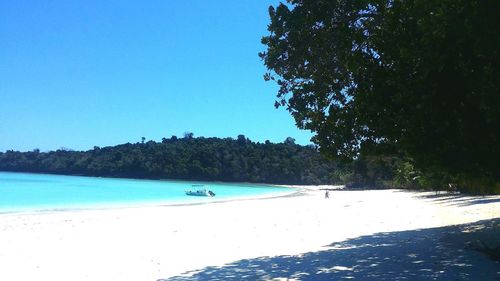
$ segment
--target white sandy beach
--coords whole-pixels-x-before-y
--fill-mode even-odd
[[[499,243],[500,231],[498,223],[500,216],[500,196],[478,197],[435,195],[431,193],[417,193],[394,190],[372,191],[330,191],[330,199],[325,199],[322,191],[307,190],[303,195],[269,199],[247,200],[184,206],[166,206],[103,210],[64,211],[29,214],[0,214],[0,280],[115,280],[152,281],[164,279],[181,280],[260,280],[286,278],[301,280],[322,280],[359,277],[375,280],[388,279],[392,276],[415,276],[452,278],[463,277],[499,276],[498,264],[475,250],[467,249],[467,242],[478,237],[491,243]],[[368,243],[373,251],[359,252]],[[486,224],[465,225],[490,219]],[[463,272],[449,273],[457,268],[463,268]],[[377,262],[366,263],[375,258]],[[455,258],[451,263],[449,255]]]

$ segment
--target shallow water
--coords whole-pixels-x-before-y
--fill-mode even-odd
[[[229,183],[206,183],[182,181],[167,181],[103,178],[74,176],[22,173],[0,172],[0,212],[32,211],[37,210],[94,208],[122,207],[165,204],[188,203],[209,202],[224,199],[253,196],[286,194],[290,192],[289,188],[260,185]],[[217,195],[213,198],[193,196],[185,196],[185,190],[192,189],[192,184],[204,184]]]

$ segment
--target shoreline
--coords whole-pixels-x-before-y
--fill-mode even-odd
[[[116,178],[105,178],[76,176],[52,174],[0,172],[2,176],[0,180],[0,190],[5,190],[7,196],[0,199],[0,214],[25,213],[38,213],[89,210],[99,210],[178,205],[203,204],[236,200],[282,196],[290,193],[297,192],[297,188],[286,186],[279,187],[274,185],[266,184],[238,183],[209,182],[194,182],[170,180],[151,180]],[[203,183],[206,188],[212,189],[218,194],[214,197],[186,196],[184,191],[199,183]],[[31,183],[38,181],[42,182],[41,194],[35,192],[38,187]],[[10,189],[12,184],[8,181],[20,182],[20,188]],[[26,190],[34,189],[34,196],[23,198],[24,195],[29,195]],[[62,199],[57,199],[59,195],[55,192],[60,192]],[[53,196],[56,200],[47,200]],[[23,185],[25,177],[27,184]]]
[[[209,201],[191,201],[184,202],[184,201],[156,202],[147,203],[145,202],[140,202],[137,204],[130,203],[116,204],[103,203],[103,205],[90,205],[87,207],[77,207],[73,208],[69,207],[63,208],[29,209],[24,210],[2,211],[0,208],[0,217],[4,215],[21,215],[25,214],[28,215],[45,214],[65,212],[103,211],[145,208],[170,207],[194,206],[201,205],[243,201],[260,200],[264,200],[297,196],[302,196],[304,191],[304,190],[297,187],[295,191],[283,192],[276,192],[268,194],[244,196],[240,196],[229,198],[225,198],[219,199],[214,197],[212,198],[207,198]],[[295,187],[290,187],[288,188],[295,189]]]
[[[332,279],[346,278],[352,273],[360,279],[367,276],[356,272],[377,272],[377,267],[363,267],[363,263],[349,265],[345,263],[351,256],[349,249],[370,250],[362,246],[373,240],[376,245],[388,245],[379,252],[390,256],[403,251],[384,252],[389,245],[402,246],[398,239],[430,242],[424,247],[408,246],[409,253],[424,257],[421,264],[406,256],[390,259],[400,263],[403,259],[405,269],[419,271],[422,264],[438,264],[442,269],[430,266],[430,270],[468,274],[470,268],[477,268],[485,274],[491,274],[494,263],[476,251],[460,252],[470,266],[451,269],[451,264],[425,256],[427,250],[445,241],[454,243],[442,245],[451,251],[461,251],[466,246],[452,226],[467,229],[469,234],[493,229],[482,221],[500,219],[500,196],[473,197],[469,196],[437,196],[432,192],[409,192],[398,190],[331,191],[329,200],[315,186],[311,190],[303,190],[276,198],[258,198],[192,205],[156,206],[120,209],[49,212],[41,214],[16,214],[0,215],[0,248],[1,280],[120,280],[124,281],[149,280],[179,280],[218,279],[243,279],[244,275],[253,280],[278,278],[301,279],[293,275],[296,269],[308,274],[323,272]],[[358,243],[359,238],[363,243],[353,248],[341,243]],[[297,261],[305,265],[300,268],[289,267]],[[488,245],[495,246],[496,240],[486,240]],[[482,228],[466,224],[485,224]],[[316,260],[332,264],[317,265]],[[441,258],[439,250],[434,256]],[[445,238],[454,233],[453,239]],[[275,263],[276,268],[266,267]],[[456,275],[448,275],[453,281]],[[479,236],[470,236],[472,241]],[[370,253],[358,252],[362,256]]]
[[[122,177],[86,175],[84,174],[64,174],[56,173],[36,172],[14,171],[8,171],[0,170],[0,173],[7,173],[41,175],[65,176],[70,177],[94,178],[101,179],[111,179],[115,180],[117,179],[137,181],[169,182],[187,183],[204,184],[217,184],[232,185],[255,186],[272,186],[287,187],[302,186],[306,187],[311,186],[318,186],[316,185],[287,184],[266,183],[256,182],[221,181],[200,180],[180,179],[153,178],[126,177]],[[332,186],[330,185],[320,185],[323,186]]]

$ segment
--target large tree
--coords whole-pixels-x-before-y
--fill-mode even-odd
[[[409,155],[419,167],[436,169],[465,179],[486,178],[499,182],[499,158],[500,56],[500,0],[442,0],[438,1],[418,0],[364,0],[357,1],[335,0],[289,0],[269,9],[270,21],[268,28],[270,34],[261,39],[268,49],[260,55],[268,69],[264,79],[276,81],[279,86],[276,106],[286,106],[295,119],[298,127],[316,132],[313,140],[325,153],[346,158],[353,158],[363,151],[390,151]]]

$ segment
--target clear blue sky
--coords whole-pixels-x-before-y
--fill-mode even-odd
[[[24,151],[38,148],[44,151],[63,147],[79,150],[128,142],[138,142],[143,135],[147,140],[160,141],[162,137],[181,136],[188,130],[196,136],[234,137],[242,133],[254,141],[282,142],[289,135],[302,144],[309,144],[310,132],[298,130],[290,114],[284,108],[274,109],[276,85],[262,79],[265,69],[257,54],[265,48],[260,43],[260,38],[267,34],[268,6],[277,2],[249,0],[227,1],[162,0],[156,1],[50,1],[18,1],[0,0],[0,151],[11,149]]]

